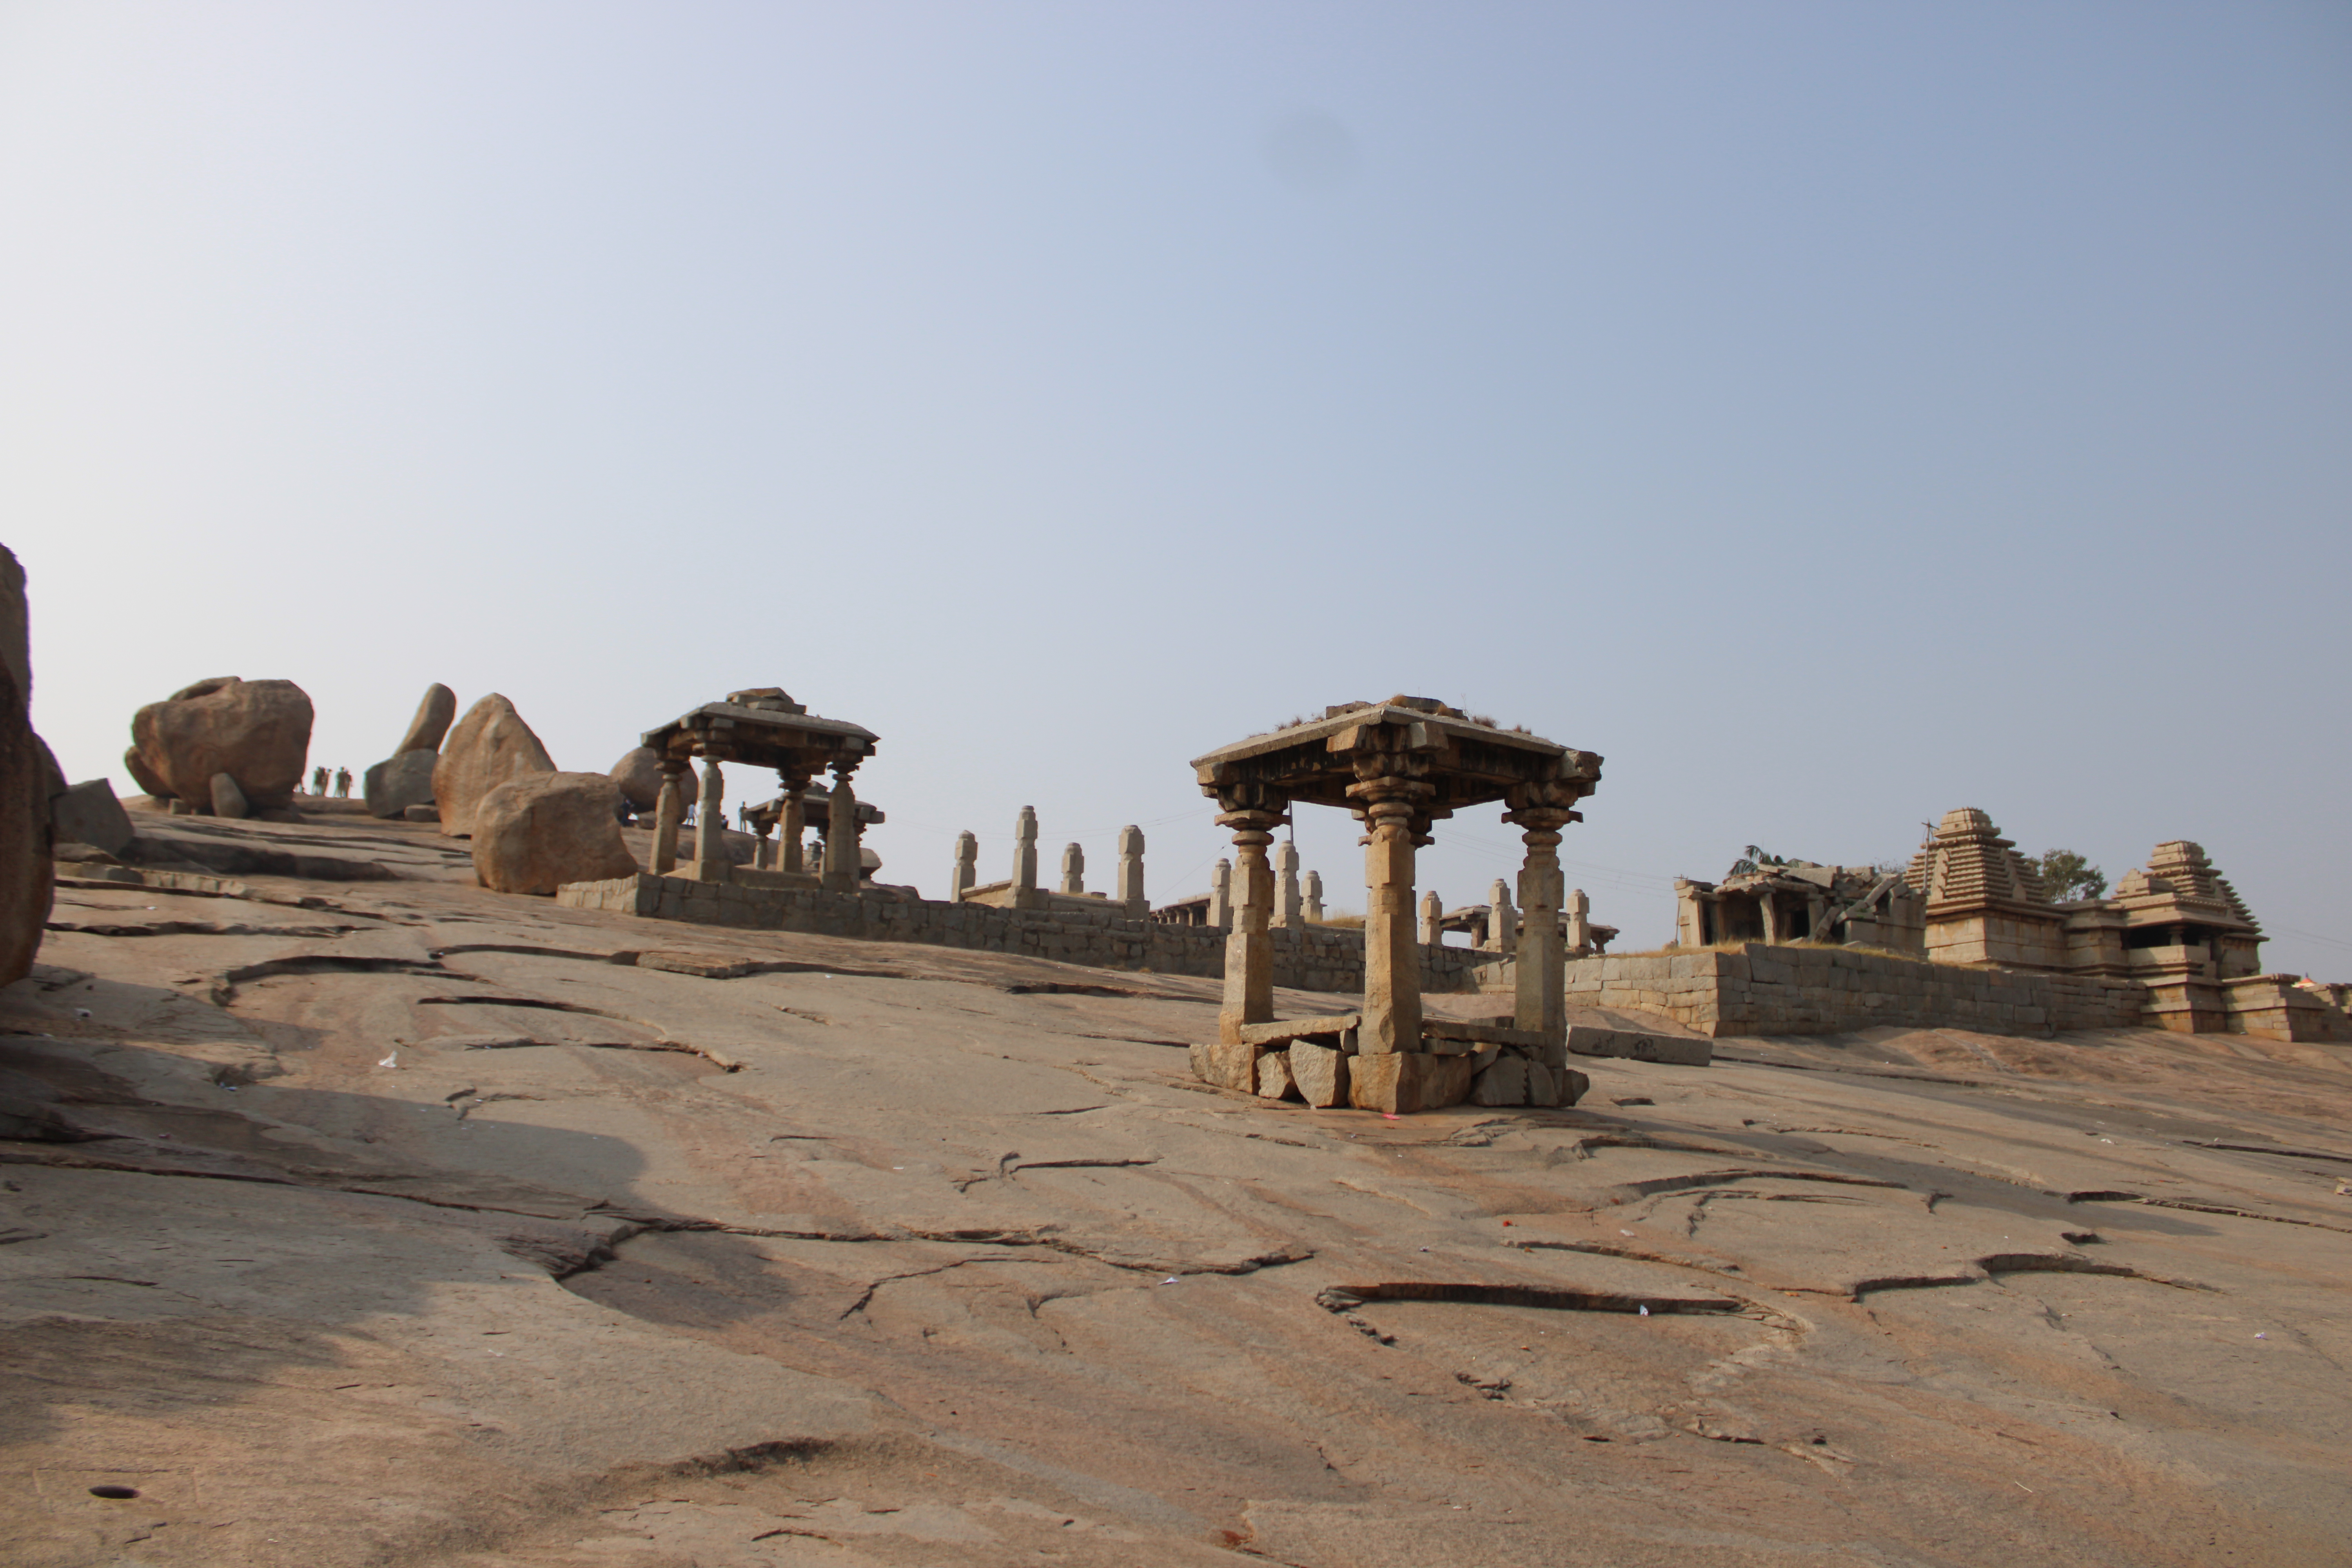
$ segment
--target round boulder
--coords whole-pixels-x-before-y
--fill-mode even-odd
[[[446,738],[432,774],[432,795],[440,815],[440,831],[444,836],[463,837],[471,833],[478,805],[494,787],[520,775],[555,772],[555,765],[539,738],[503,695],[492,693],[472,706]],[[605,808],[611,812],[612,802],[608,793]]]
[[[297,684],[281,679],[249,681],[231,677],[196,682],[165,700],[141,708],[132,721],[132,775],[152,794],[177,799],[201,811],[212,810],[215,775],[226,773],[253,811],[287,808],[303,776],[314,716],[311,700]]]
[[[501,892],[546,895],[566,883],[610,879],[633,875],[638,868],[622,837],[614,813],[615,785],[604,774],[541,772],[514,777],[487,791],[474,809],[471,851],[478,879],[484,887]]]
[[[609,774],[634,809],[641,813],[656,810],[663,778],[658,753],[642,745],[625,754],[614,766]],[[681,793],[684,805],[692,805],[698,800],[698,780],[690,767],[681,774]]]

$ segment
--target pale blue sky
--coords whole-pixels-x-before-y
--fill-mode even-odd
[[[1746,842],[1826,861],[1901,858],[1944,809],[1980,805],[2029,850],[2070,844],[2118,875],[2168,837],[2201,840],[2270,929],[2273,966],[2352,978],[2345,611],[2352,543],[2352,7],[2341,4],[1397,5],[0,4],[0,533],[33,574],[37,721],[76,778],[117,769],[131,710],[201,676],[290,677],[320,704],[315,759],[362,768],[390,747],[426,681],[511,696],[566,767],[606,768],[642,729],[734,687],[772,683],[885,737],[864,774],[889,878],[941,891],[959,827],[1001,876],[1018,806],[1037,805],[1049,860],[1075,837],[1107,879],[1120,823],[1147,823],[1156,899],[1202,889],[1219,843],[1185,760],[1324,703],[1404,691],[1441,697],[1607,756],[1602,785],[1563,849],[1600,918],[1643,946],[1669,934],[1672,875],[1717,876]],[[1442,827],[1423,881],[1465,903],[1516,861],[1516,837],[1486,814]],[[1340,905],[1361,904],[1352,823],[1302,812],[1297,838]]]

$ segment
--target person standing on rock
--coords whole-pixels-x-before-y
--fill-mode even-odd
[[[314,768],[311,779],[311,793],[320,797],[325,797],[329,787],[329,770],[322,764]]]
[[[352,775],[347,768],[338,768],[335,776],[335,795],[337,798],[348,798],[352,779]]]

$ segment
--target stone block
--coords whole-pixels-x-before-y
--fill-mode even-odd
[[[1291,1079],[1299,1094],[1307,1105],[1319,1108],[1332,1108],[1349,1103],[1351,1058],[1340,1050],[1301,1041],[1292,1044],[1286,1053]]]
[[[1498,1056],[1487,1068],[1474,1076],[1469,1097],[1473,1103],[1483,1106],[1503,1107],[1522,1105],[1529,1102],[1530,1076],[1525,1058],[1506,1054]]]
[[[1704,1066],[1711,1064],[1712,1047],[1710,1040],[1580,1026],[1567,1029],[1566,1048],[1574,1054],[1683,1065]]]
[[[1201,1081],[1244,1093],[1255,1094],[1256,1084],[1255,1065],[1261,1047],[1244,1042],[1194,1042],[1190,1048],[1191,1065],[1195,1077]]]
[[[1355,1057],[1350,1063],[1349,1102],[1359,1108],[1403,1115],[1460,1102],[1469,1090],[1473,1059],[1466,1056],[1441,1057],[1415,1051]]]
[[[1259,1099],[1276,1100],[1300,1098],[1294,1082],[1287,1051],[1271,1050],[1258,1057],[1255,1065],[1255,1092]]]

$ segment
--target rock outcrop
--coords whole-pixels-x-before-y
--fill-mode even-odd
[[[656,809],[663,778],[658,757],[652,749],[640,746],[625,754],[614,766],[609,774],[632,806],[640,813]],[[691,806],[698,801],[698,782],[692,768],[688,768],[681,776],[681,789],[684,804]]]
[[[436,752],[427,748],[404,751],[366,769],[362,780],[362,795],[368,812],[378,819],[402,818],[410,806],[435,804],[434,777],[439,759]]]
[[[405,733],[393,753],[394,758],[414,751],[437,752],[457,715],[457,697],[451,688],[436,682],[428,688]]]
[[[165,700],[142,708],[132,721],[133,747],[125,763],[135,779],[153,795],[178,799],[202,813],[213,811],[215,775],[227,773],[253,812],[287,808],[303,776],[314,715],[311,700],[295,682],[280,679],[248,681],[234,677],[198,681]]]
[[[563,883],[603,880],[633,875],[638,868],[622,837],[616,818],[614,784],[606,774],[540,772],[515,776],[488,791],[476,805],[472,821],[472,855],[478,882],[495,891],[551,895]]]
[[[556,767],[539,738],[503,695],[492,693],[474,704],[448,734],[433,772],[432,791],[443,836],[462,837],[471,834],[476,811],[483,797],[499,784],[524,774],[553,773]],[[611,781],[605,778],[607,816],[612,816]]]
[[[51,847],[50,798],[63,789],[63,781],[47,749],[30,725],[31,679],[25,574],[12,552],[0,546],[0,984],[13,983],[28,973],[51,910],[54,889]]]

